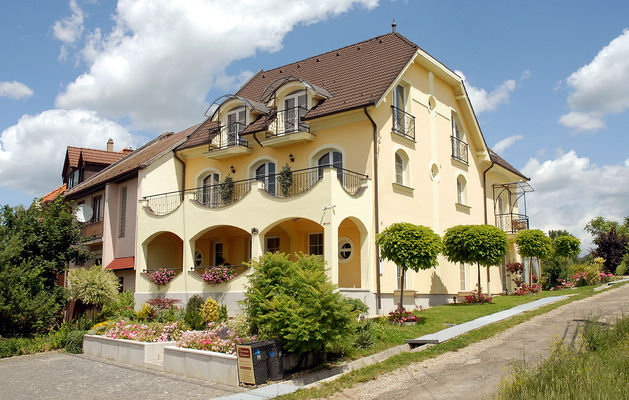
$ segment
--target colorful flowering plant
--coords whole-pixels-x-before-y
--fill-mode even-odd
[[[115,323],[112,327],[103,333],[104,336],[116,339],[122,339],[133,340],[143,342],[163,342],[177,340],[181,338],[185,328],[183,322],[179,321],[172,323],[163,323],[135,324],[124,321],[120,321]]]
[[[218,284],[229,281],[235,277],[235,272],[233,267],[229,266],[213,266],[207,268],[203,274],[202,278],[206,283],[211,284]]]
[[[558,285],[550,288],[551,291],[555,290],[559,290],[572,288],[575,287],[575,283],[572,281],[568,280],[564,280],[560,278],[557,281]]]
[[[177,346],[187,348],[225,353],[231,354],[235,354],[237,345],[245,342],[258,340],[256,336],[250,336],[244,331],[232,323],[223,323],[217,324],[213,322],[208,324],[208,329],[204,331],[185,331],[177,341]]]
[[[465,297],[465,302],[468,304],[481,304],[490,303],[492,302],[492,298],[491,296],[487,296],[477,292],[473,292],[473,294]]]
[[[524,295],[535,294],[540,293],[542,289],[541,285],[534,283],[529,286],[528,284],[524,284],[514,292],[514,295],[519,295],[517,296]]]
[[[163,296],[159,296],[154,298],[148,299],[146,302],[153,307],[158,310],[167,310],[171,308],[171,306],[176,306],[176,304],[181,302],[181,299],[169,298]]]
[[[388,321],[394,324],[403,325],[408,323],[410,324],[414,323],[416,324],[420,322],[420,318],[417,315],[410,311],[405,310],[400,304],[397,309],[389,313]],[[420,308],[419,311],[423,311],[423,308]]]
[[[174,270],[166,268],[160,268],[148,274],[148,276],[156,285],[161,286],[165,285],[169,282],[175,277],[176,273]]]
[[[600,276],[601,283],[605,283],[609,282],[614,278],[614,274],[610,273],[608,274],[604,272],[602,272],[601,271]]]

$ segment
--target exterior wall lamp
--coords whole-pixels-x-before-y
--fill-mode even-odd
[[[294,162],[294,160],[295,160],[293,155],[292,154],[291,152],[289,155],[289,158],[290,162]]]
[[[231,165],[230,169],[232,173],[235,173],[236,171],[233,165]]]
[[[251,234],[254,236],[258,234],[259,233],[258,229],[254,227],[254,228],[251,229]]]

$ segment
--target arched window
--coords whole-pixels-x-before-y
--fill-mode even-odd
[[[255,179],[264,183],[266,191],[270,194],[274,196],[276,195],[276,166],[274,162],[269,161],[265,161],[254,168]]]
[[[409,158],[403,150],[399,150],[394,154],[394,159],[395,183],[401,185],[409,186],[410,182],[408,170]]]
[[[323,176],[324,167],[328,166],[332,166],[337,168],[337,175],[339,179],[342,179],[343,174],[342,170],[343,166],[343,156],[341,152],[336,150],[330,149],[318,154],[317,165],[319,168],[318,173],[318,177],[320,180]]]
[[[467,205],[467,196],[466,179],[462,176],[464,175],[459,175],[457,179],[457,203],[465,205]]]

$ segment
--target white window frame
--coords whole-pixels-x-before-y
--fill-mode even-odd
[[[398,266],[396,266],[396,284],[397,290],[401,290],[401,278],[402,268]],[[409,271],[407,270],[404,276],[404,280],[403,284],[404,286],[404,290],[407,290],[407,283]]]
[[[126,213],[127,204],[126,206],[127,198],[127,186],[120,188],[120,192],[119,201],[120,201],[119,208],[119,232],[118,237],[120,238],[125,237],[126,231]]]
[[[200,250],[196,250],[195,253],[194,260],[194,264],[197,268],[202,266],[203,264],[204,258],[203,254]],[[200,257],[200,261],[199,259]]]
[[[456,183],[457,203],[463,205],[468,205],[467,186],[467,180],[462,174],[457,176]]]
[[[245,107],[238,107],[231,110],[227,113],[225,119],[227,128],[226,135],[226,139],[228,142],[235,139],[236,142],[239,139],[241,130],[240,128],[242,123],[242,127],[246,126],[247,118],[247,111]],[[234,117],[234,121],[230,123],[230,117]],[[231,128],[235,125],[235,129]]]

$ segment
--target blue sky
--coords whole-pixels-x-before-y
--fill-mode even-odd
[[[565,228],[585,238],[582,228],[588,219],[599,214],[616,220],[629,214],[629,158],[627,134],[629,114],[629,1],[596,2],[412,1],[367,0],[275,1],[122,1],[117,2],[76,0],[3,2],[0,8],[0,151],[0,204],[26,204],[60,184],[60,173],[66,145],[104,148],[107,138],[114,137],[117,150],[127,145],[135,147],[164,131],[178,131],[201,120],[205,108],[216,96],[235,91],[240,83],[260,68],[267,69],[389,32],[394,17],[400,32],[450,68],[463,74],[486,141],[515,166],[531,176],[536,192],[528,199],[533,225],[542,229]]]

